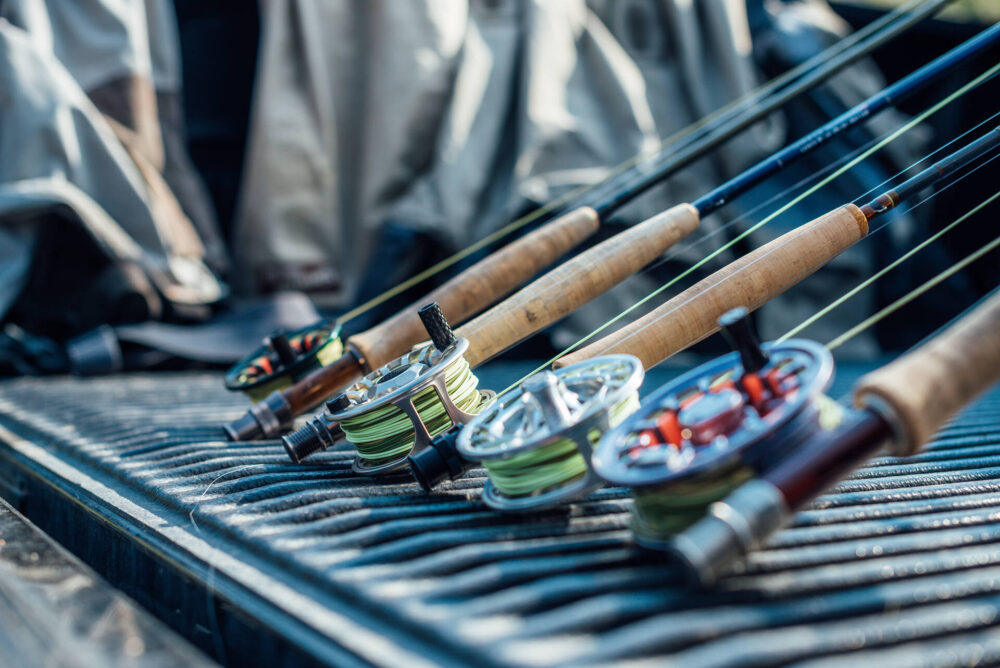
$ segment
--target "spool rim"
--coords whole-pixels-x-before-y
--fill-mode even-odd
[[[287,332],[287,336],[291,339],[304,336],[315,331],[322,332],[321,339],[314,348],[306,353],[299,355],[297,360],[291,365],[277,367],[272,372],[250,381],[240,380],[240,375],[257,360],[269,353],[265,345],[259,346],[227,370],[225,378],[225,388],[230,391],[249,392],[280,379],[283,375],[294,382],[305,369],[311,370],[324,348],[334,342],[339,341],[342,328],[336,321],[327,320]]]
[[[417,346],[409,352],[370,372],[347,388],[343,392],[351,402],[351,406],[335,413],[328,412],[328,418],[339,421],[359,416],[383,406],[391,404],[408,395],[414,395],[431,386],[437,376],[462,357],[469,346],[469,341],[464,338],[456,338],[455,342],[443,352],[437,350],[428,342]],[[364,394],[377,388],[379,381],[389,375],[412,367],[417,364],[426,365],[427,371],[421,373],[415,378],[385,393],[369,399],[364,398]]]
[[[496,440],[496,444],[488,448],[474,440],[479,433],[489,433],[488,423],[496,419],[498,412],[509,412],[523,404],[522,399],[525,393],[522,386],[512,391],[505,399],[501,397],[485,408],[463,427],[456,444],[459,455],[468,460],[478,462],[504,460],[545,447],[566,438],[577,441],[569,432],[575,432],[583,428],[588,432],[592,427],[592,423],[626,399],[629,393],[637,391],[643,380],[644,372],[640,361],[632,355],[618,354],[598,357],[558,369],[552,373],[563,383],[581,372],[601,364],[618,364],[626,369],[617,386],[606,392],[595,402],[592,396],[588,398],[585,408],[572,416],[574,422],[560,426],[559,431],[552,432],[546,423],[543,432],[526,439],[516,435]],[[511,412],[509,418],[515,418],[515,414]]]
[[[634,447],[632,436],[647,428],[655,414],[662,412],[665,403],[671,396],[683,396],[685,392],[698,386],[696,382],[707,377],[717,379],[728,371],[741,369],[738,353],[733,352],[701,365],[670,382],[646,397],[639,409],[621,423],[604,434],[593,456],[592,469],[604,480],[613,485],[635,488],[667,484],[698,476],[712,469],[744,461],[783,428],[795,425],[797,418],[810,411],[832,382],[834,367],[832,356],[824,346],[806,339],[790,339],[780,343],[766,343],[763,347],[771,356],[795,354],[797,359],[807,358],[810,362],[807,377],[800,385],[796,396],[770,418],[759,420],[760,428],[742,437],[736,444],[723,451],[710,452],[705,448],[690,451],[689,460],[675,462],[675,467],[671,469],[665,460],[661,466],[629,466],[622,455],[624,450]]]

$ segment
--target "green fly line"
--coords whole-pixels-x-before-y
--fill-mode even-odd
[[[707,507],[713,503],[722,499],[753,476],[753,471],[745,466],[731,466],[722,471],[712,471],[696,478],[647,487],[637,487],[632,489],[633,504],[632,509],[632,520],[638,534],[662,540],[682,531],[704,515]]]
[[[387,404],[353,417],[343,419],[340,424],[349,442],[355,445],[361,459],[374,463],[382,463],[408,454],[415,443],[415,431],[409,417],[395,405]],[[451,363],[445,371],[446,392],[453,403],[461,410],[470,413],[477,413],[486,405],[488,395],[478,390],[478,379],[472,372],[464,357]],[[432,438],[450,428],[453,424],[438,396],[434,387],[428,387],[415,395],[412,400],[418,413]]]
[[[827,348],[832,351],[852,338],[882,320],[964,268],[1000,246],[1000,235],[992,241],[964,258],[882,309],[827,344]]]
[[[497,490],[508,496],[521,497],[539,493],[577,479],[587,472],[588,466],[576,443],[572,439],[564,438],[540,448],[502,460],[489,460],[483,462],[492,483]],[[640,407],[638,392],[634,391],[610,410],[609,426],[616,426]],[[592,429],[587,435],[592,448],[596,447],[603,434],[597,429]]]
[[[777,339],[779,343],[796,335],[874,283],[917,253],[931,244],[1000,197],[999,191],[954,221],[911,249],[889,264],[835,300]]]
[[[657,148],[639,154],[610,169],[604,178],[597,182],[580,186],[523,216],[476,242],[341,315],[336,320],[341,325],[371,310],[511,234],[578,197],[609,183],[615,178],[648,157],[649,153],[660,152],[692,135],[706,125],[741,106],[745,106],[748,112],[765,97],[830,58],[829,50],[816,55],[792,69],[714,111],[662,140]],[[864,27],[838,43],[837,48],[845,50],[855,45],[921,4],[923,0],[911,0],[907,5],[898,8]]]
[[[550,366],[635,310],[674,285],[722,253],[731,248],[756,231],[806,198],[838,178],[861,162],[891,143],[917,125],[925,121],[942,109],[963,96],[1000,72],[999,62],[971,81],[911,119],[881,140],[805,191],[780,207],[774,212],[741,233],[632,305],[627,308],[503,390],[499,395],[505,394],[516,387],[529,376]]]

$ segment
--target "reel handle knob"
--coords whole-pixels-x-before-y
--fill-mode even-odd
[[[443,351],[450,347],[455,341],[456,337],[437,302],[432,302],[418,309],[418,314],[434,345],[437,350]]]
[[[281,331],[277,331],[264,338],[264,345],[269,349],[275,352],[282,366],[286,367],[295,363],[297,359],[297,354],[291,345],[285,332]]]
[[[768,356],[761,347],[760,341],[749,316],[749,310],[745,307],[740,306],[730,310],[719,317],[718,323],[722,329],[722,333],[732,348],[739,353],[743,368],[745,373],[756,373],[768,363]]]
[[[457,439],[461,430],[453,428],[433,438],[429,446],[410,454],[407,458],[409,466],[414,477],[424,490],[428,492],[446,479],[455,480],[470,470],[476,463],[462,459],[457,450]]]

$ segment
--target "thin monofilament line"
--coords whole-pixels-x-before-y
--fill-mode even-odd
[[[943,152],[951,146],[977,131],[986,125],[991,123],[1000,116],[1000,111],[992,113],[989,117],[925,155],[905,167],[853,200],[856,205],[861,205],[868,202],[874,194],[882,191],[889,185],[905,175],[906,173]]]
[[[828,343],[826,347],[832,351],[849,340],[882,320],[964,268],[1000,246],[1000,235],[987,245],[979,249],[895,301]]]
[[[650,158],[650,153],[660,153],[678,144],[727,114],[752,114],[766,97],[830,59],[843,53],[910,13],[926,5],[936,4],[934,0],[913,0],[905,6],[896,9],[792,69],[751,91],[664,139],[656,149],[638,154],[614,167],[598,182],[582,185],[523,216],[476,242],[339,316],[335,322],[342,325],[445,270],[544,216],[559,209],[572,200],[589,192],[595,192],[641,162]],[[945,0],[942,5],[952,0]]]
[[[934,242],[1000,197],[1000,191],[987,199],[914,247],[824,307],[777,339],[779,343],[796,335],[855,296],[860,292],[875,283],[885,275]],[[911,210],[934,196],[926,198],[909,210]],[[996,156],[980,167],[985,166],[1000,156]],[[943,189],[934,194],[940,194]]]
[[[657,296],[717,256],[734,246],[745,238],[823,187],[835,180],[858,164],[883,148],[918,124],[923,122],[945,107],[994,77],[1000,70],[1000,62],[991,68],[904,124],[885,138],[804,192],[781,207],[672,279],[603,324],[500,392],[498,396],[503,395],[519,385],[527,377],[549,366],[564,356],[572,352],[591,339],[641,306]],[[619,341],[619,346],[635,336],[638,331]],[[658,318],[656,322],[669,315],[672,311]]]

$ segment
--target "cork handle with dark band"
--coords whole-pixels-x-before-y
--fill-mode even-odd
[[[647,369],[717,331],[717,320],[724,313],[738,306],[754,309],[813,273],[845,249],[866,235],[868,230],[867,219],[857,206],[846,205],[787,233],[730,264],[671,299],[652,312],[605,338],[561,358],[555,366],[565,366],[601,355],[624,353],[636,355]]]
[[[888,365],[862,377],[855,389],[855,402],[859,405],[868,405],[873,408],[888,407],[899,433],[894,454],[906,457],[917,452],[953,414],[984,391],[1000,381],[1000,293],[990,298],[931,341]]]
[[[699,226],[699,215],[692,205],[683,204],[666,211],[608,239],[562,264],[492,309],[459,328],[456,334],[469,340],[470,346],[465,355],[470,364],[475,366],[561,318],[616,285],[654,260],[675,243],[689,234]]]
[[[463,321],[511,292],[594,233],[599,227],[598,214],[590,207],[581,207],[562,216],[502,248],[450,280],[413,305],[402,310],[376,327],[350,337],[347,344],[355,349],[369,370],[376,368],[407,352],[414,344],[427,339],[427,334],[417,316],[417,308],[430,302],[437,302],[448,321],[455,324]]]

